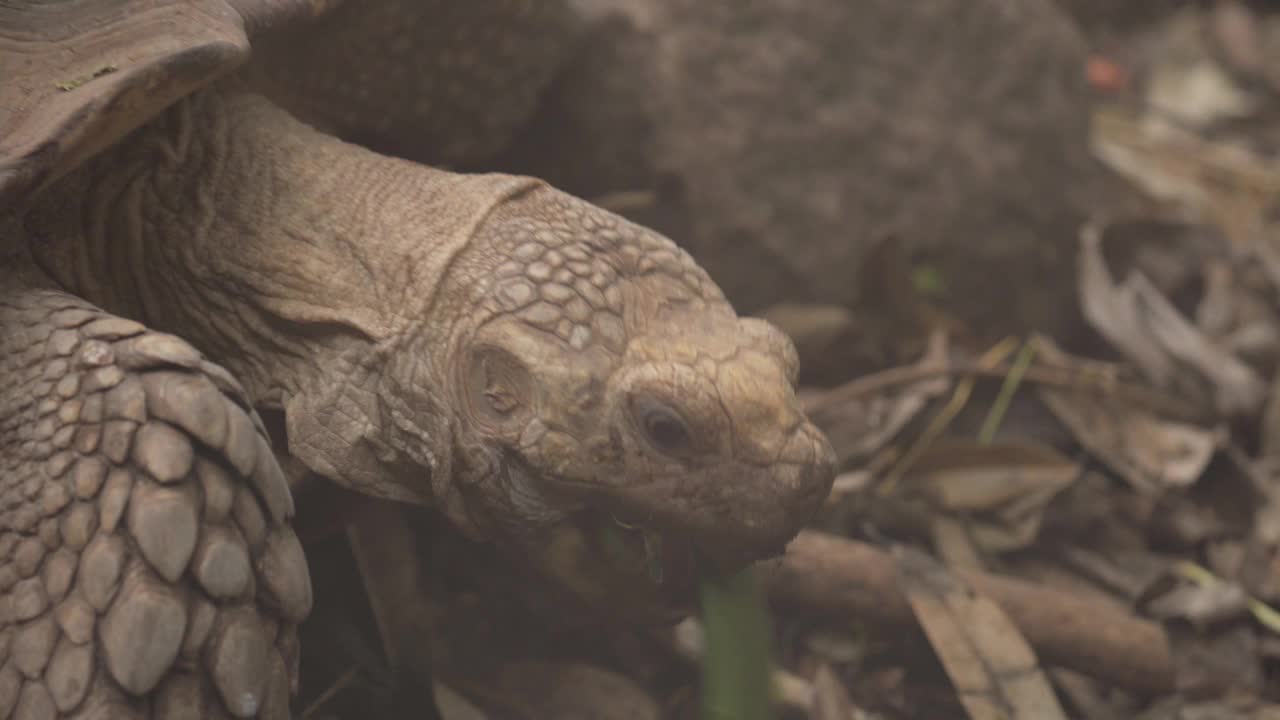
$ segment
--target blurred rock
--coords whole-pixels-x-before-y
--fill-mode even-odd
[[[1112,0],[1057,0],[1058,4],[1088,31],[1095,32],[1103,29],[1111,31],[1123,32],[1147,25],[1178,8],[1182,4],[1181,0],[1144,0],[1144,2],[1129,2],[1119,3]]]
[[[1115,192],[1114,180],[1089,156],[1085,47],[1072,21],[1050,0],[899,0],[708,3],[691,0],[574,0],[594,25],[566,72],[553,85],[534,121],[501,164],[506,169],[534,174],[588,199],[623,194],[651,199],[616,209],[677,239],[703,263],[742,311],[753,312],[781,301],[855,305],[859,267],[871,247],[888,237],[897,238],[911,263],[941,282],[936,301],[986,336],[1030,329],[1067,333],[1078,321],[1072,289],[1074,239],[1082,218]]]

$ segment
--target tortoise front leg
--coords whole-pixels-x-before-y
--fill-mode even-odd
[[[0,281],[0,718],[289,718],[289,700],[298,677],[296,627],[311,611],[311,585],[305,559],[290,524],[294,503],[260,424],[235,380],[180,339],[106,313],[67,293],[37,288],[5,270]]]

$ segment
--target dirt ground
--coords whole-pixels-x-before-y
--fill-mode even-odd
[[[894,321],[881,323],[876,353],[847,318],[827,308],[785,307],[772,314],[801,347],[807,408],[837,449],[842,468],[822,516],[780,557],[756,568],[770,611],[775,717],[823,720],[1007,719],[1280,720],[1280,397],[1272,392],[1280,362],[1280,165],[1280,9],[1273,4],[1225,1],[1197,3],[1065,3],[1075,9],[1093,49],[1084,72],[1094,91],[1092,152],[1150,199],[1141,211],[1124,216],[1099,215],[1082,227],[1073,275],[1088,332],[1066,338],[1038,332],[981,345],[930,299],[938,278],[887,257],[879,281]],[[700,718],[705,625],[696,617],[672,629],[622,629],[423,517],[421,541],[432,584],[436,699],[445,718]],[[359,600],[350,559],[337,544],[312,553],[319,605],[304,634],[304,718],[379,717],[419,701],[433,689],[423,679],[390,677],[371,638],[374,620]]]

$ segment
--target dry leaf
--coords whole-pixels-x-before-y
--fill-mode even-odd
[[[1105,685],[1083,674],[1061,668],[1050,668],[1048,672],[1058,690],[1077,711],[1082,720],[1127,720],[1132,717],[1132,708],[1124,705],[1113,695],[1105,692]]]
[[[1101,252],[1101,230],[1095,226],[1088,226],[1081,232],[1081,249],[1078,272],[1079,293],[1082,311],[1089,323],[1120,352],[1137,366],[1156,386],[1167,387],[1173,383],[1177,369],[1171,358],[1160,349],[1143,325],[1134,295],[1135,289],[1130,285],[1118,286],[1114,283]]]
[[[1164,418],[1156,411],[1172,412],[1172,403],[1165,403],[1162,396],[1148,396],[1119,382],[1123,368],[1112,364],[1072,357],[1052,344],[1048,339],[1036,337],[1038,357],[1046,364],[1078,378],[1078,389],[1041,385],[1037,389],[1040,398],[1083,447],[1140,491],[1153,492],[1167,486],[1181,487],[1195,483],[1222,442],[1222,431]]]
[[[828,665],[824,663],[819,666],[814,679],[814,693],[813,704],[809,714],[810,720],[866,720],[868,716],[854,705],[842,683]]]
[[[1221,413],[1228,415],[1248,414],[1257,410],[1265,393],[1265,384],[1251,367],[1212,341],[1189,320],[1141,273],[1134,269],[1121,285],[1114,282],[1102,253],[1100,229],[1091,225],[1082,230],[1079,263],[1079,292],[1082,310],[1088,322],[1119,351],[1138,366],[1156,386],[1177,392],[1210,393],[1214,407]]]
[[[435,682],[434,687],[434,692],[438,709],[442,720],[488,720],[488,716],[468,700],[441,682]]]
[[[1148,601],[1145,606],[1146,613],[1158,619],[1179,619],[1186,620],[1197,626],[1202,627],[1243,616],[1248,612],[1248,596],[1239,585],[1232,583],[1216,583],[1212,585],[1200,586],[1186,584],[1180,585]]]
[[[911,548],[900,546],[894,550],[898,579],[917,618],[944,666],[971,720],[1065,720],[1066,716],[1026,640],[999,607],[989,599],[979,595],[927,555]]]
[[[1054,497],[1079,477],[1081,470],[1078,464],[1064,457],[1051,447],[1031,442],[986,445],[959,441],[940,441],[926,450],[903,478],[897,491],[901,502],[924,502],[931,512],[962,520],[969,537],[985,552],[1003,552],[1026,547],[1034,541],[1041,525],[1044,509]]]
[[[963,520],[951,516],[938,514],[931,517],[930,530],[933,548],[948,568],[961,569],[984,570],[986,566],[967,525]]]
[[[1198,480],[1219,446],[1219,433],[1193,425],[1164,420],[1138,406],[1092,393],[1074,392],[1042,387],[1038,389],[1042,400],[1073,433],[1080,444],[1141,492],[1155,492],[1165,487],[1185,487]]]
[[[937,443],[924,453],[906,476],[914,487],[925,493],[942,509],[957,512],[1001,512],[1016,517],[1031,508],[1043,506],[1043,495],[1051,496],[1074,479],[1079,474],[1079,466],[1050,447],[1029,441],[1019,443],[983,444],[953,441]]]
[[[1260,462],[1280,466],[1280,371],[1273,378],[1267,401],[1261,419],[1259,433],[1261,444],[1261,455]],[[1269,486],[1280,493],[1280,473],[1270,473]]]
[[[875,392],[866,392],[865,386],[857,380],[809,398],[805,405],[806,414],[830,439],[842,468],[855,467],[865,463],[884,447],[935,398],[947,392],[951,385],[950,378],[940,375],[908,383],[889,386]],[[935,334],[924,357],[906,370],[945,368],[948,360],[945,338]]]
[[[1255,99],[1240,90],[1226,73],[1213,62],[1203,60],[1175,68],[1160,68],[1151,79],[1148,103],[1163,114],[1180,123],[1197,127],[1204,127],[1221,120],[1246,116],[1255,109]]]
[[[1266,68],[1266,61],[1256,28],[1258,19],[1250,8],[1239,0],[1225,0],[1215,3],[1208,19],[1211,38],[1228,66],[1235,71],[1257,76],[1264,75]]]
[[[1280,197],[1280,175],[1271,163],[1257,157],[1239,143],[1209,142],[1154,113],[1138,116],[1131,112],[1114,107],[1098,109],[1094,114],[1091,140],[1094,153],[1104,162],[1156,198],[1174,204],[1192,218],[1213,221],[1237,246],[1246,247],[1264,234],[1268,212]]]
[[[1081,576],[1128,601],[1135,601],[1166,576],[1171,560],[1145,551],[1102,554],[1084,547],[1068,546],[1058,550],[1058,555],[1063,563]]]
[[[815,655],[831,663],[843,664],[855,662],[864,657],[867,652],[867,644],[865,640],[854,635],[849,630],[837,628],[826,628],[813,631],[805,637],[805,648]]]

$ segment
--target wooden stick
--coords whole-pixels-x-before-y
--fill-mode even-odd
[[[988,596],[1004,610],[1034,648],[1043,665],[1066,667],[1128,690],[1155,694],[1174,690],[1174,664],[1168,637],[1160,625],[1137,617],[1111,604],[1010,578],[972,570],[958,570],[958,574],[978,592]],[[802,531],[780,559],[761,563],[760,572],[773,602],[830,618],[907,625],[916,623],[907,599],[897,586],[893,557],[871,545],[816,531]]]

